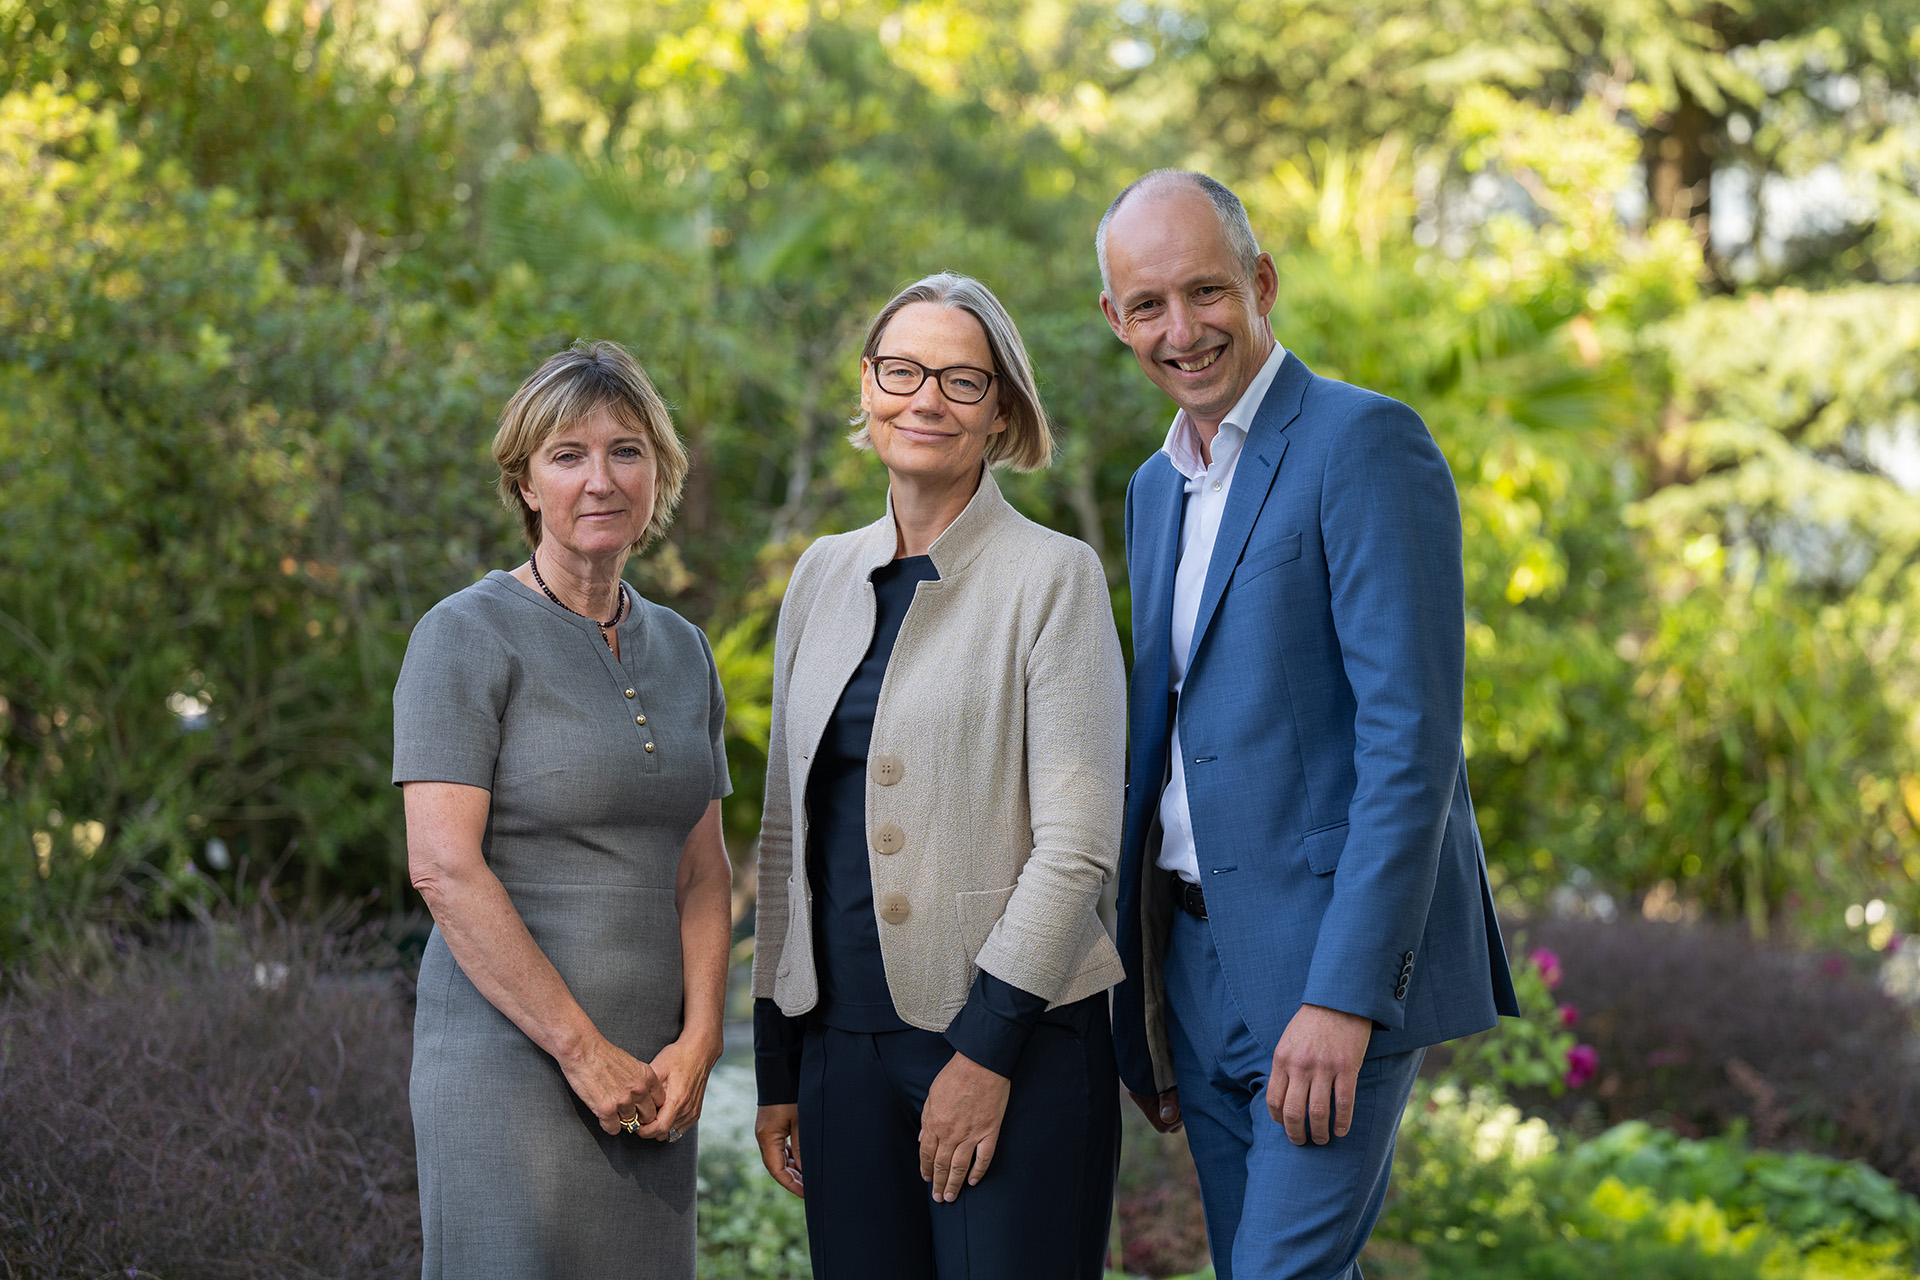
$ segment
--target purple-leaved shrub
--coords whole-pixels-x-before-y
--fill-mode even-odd
[[[0,1257],[17,1280],[99,1275],[239,1279],[415,1276],[420,1266],[418,1209],[407,1093],[411,1014],[391,970],[370,964],[365,947],[314,931],[223,926],[159,948],[137,947],[98,976],[15,983],[0,1003]]]
[[[1578,1010],[1579,1037],[1597,1050],[1597,1077],[1562,1106],[1569,1111],[1590,1105],[1589,1120],[1605,1125],[1647,1117],[1689,1136],[1716,1134],[1743,1123],[1757,1146],[1805,1148],[1865,1161],[1910,1189],[1920,1191],[1920,1058],[1916,1057],[1915,1023],[1909,1012],[1838,957],[1756,944],[1727,929],[1625,920],[1611,922],[1532,919],[1523,924],[1530,940],[1557,953],[1565,976],[1555,995]]]

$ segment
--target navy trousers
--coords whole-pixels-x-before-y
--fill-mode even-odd
[[[1103,993],[1042,1015],[1017,1062],[995,1158],[985,1177],[950,1203],[935,1203],[918,1170],[920,1115],[930,1085],[954,1054],[943,1036],[917,1029],[877,1034],[848,1033],[814,1024],[805,1037],[800,1071],[799,1140],[814,1280],[1102,1280],[1119,1148],[1118,1084],[1111,1043],[1107,996]]]
[[[1358,1079],[1351,1130],[1323,1145],[1295,1146],[1267,1109],[1265,1093],[1275,1046],[1257,1041],[1241,1016],[1223,975],[1208,923],[1176,910],[1164,970],[1181,1111],[1198,1172],[1209,1243],[1218,1280],[1361,1280],[1357,1259],[1383,1206],[1398,1127],[1425,1049],[1366,1059]]]

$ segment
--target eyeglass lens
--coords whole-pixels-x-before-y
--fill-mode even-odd
[[[910,395],[918,391],[928,377],[937,375],[943,395],[957,403],[970,404],[982,401],[990,386],[993,375],[987,371],[965,366],[955,366],[934,370],[906,358],[881,358],[874,362],[875,376],[880,387],[891,394]]]

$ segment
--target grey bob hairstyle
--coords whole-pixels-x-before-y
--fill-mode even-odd
[[[520,491],[534,454],[559,431],[579,424],[604,407],[625,427],[645,438],[655,466],[655,490],[651,519],[631,549],[637,552],[664,534],[671,523],[689,468],[689,457],[673,426],[666,405],[637,360],[617,342],[578,342],[546,359],[516,391],[503,410],[491,451],[499,470],[497,489],[503,506],[520,517],[528,546],[537,550],[541,535],[540,513],[528,507]]]
[[[924,302],[965,312],[982,325],[992,357],[998,408],[1007,417],[1007,429],[988,437],[984,456],[987,464],[1025,472],[1041,470],[1050,464],[1053,446],[1050,426],[1039,396],[1028,353],[1011,317],[989,288],[978,280],[954,272],[932,274],[904,288],[879,310],[868,327],[862,351],[863,359],[874,358],[890,321],[906,306]],[[854,418],[857,429],[848,436],[857,448],[872,449],[865,412]]]

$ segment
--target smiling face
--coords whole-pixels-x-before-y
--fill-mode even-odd
[[[1205,429],[1212,430],[1245,392],[1271,351],[1274,342],[1267,316],[1277,297],[1277,272],[1269,255],[1260,253],[1251,279],[1236,256],[1211,202],[1199,189],[1183,182],[1137,190],[1116,212],[1108,227],[1106,244],[1111,288],[1101,295],[1102,310],[1117,337],[1127,344],[1150,379]]]
[[[861,401],[872,446],[892,475],[927,482],[964,482],[977,476],[990,437],[1007,429],[1008,417],[1000,410],[999,379],[981,402],[962,405],[945,398],[937,378],[928,377],[912,395],[895,395],[878,387],[872,359],[862,358]],[[932,370],[960,365],[991,371],[996,367],[987,336],[979,321],[962,309],[916,302],[899,309],[879,337],[875,350],[878,357],[902,357]]]
[[[541,550],[556,547],[593,562],[623,556],[643,536],[653,512],[656,490],[656,464],[645,433],[623,422],[604,406],[577,423],[562,426],[533,452],[518,487],[524,502],[541,516]]]

